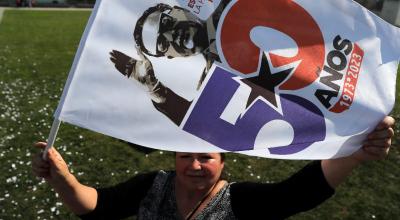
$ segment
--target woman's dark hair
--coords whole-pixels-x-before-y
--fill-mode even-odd
[[[223,161],[224,163],[226,156],[226,154],[224,153],[220,153],[222,163]]]
[[[221,157],[221,162],[224,162],[226,157],[226,153],[219,152],[221,153],[219,153]],[[175,151],[174,156],[176,156],[176,152]]]

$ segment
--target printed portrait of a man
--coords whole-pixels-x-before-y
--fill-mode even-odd
[[[214,62],[221,62],[216,47],[216,34],[217,26],[223,11],[231,0],[226,0],[221,2],[212,15],[205,21],[201,20],[188,10],[177,6],[172,6],[160,3],[145,10],[136,22],[133,34],[138,54],[141,59],[137,60],[117,50],[110,52],[110,58],[118,71],[129,79],[140,82],[147,89],[155,108],[162,113],[179,126],[191,104],[192,100],[187,100],[177,94],[172,90],[163,84],[156,76],[156,72],[147,56],[156,57],[166,57],[169,59],[180,57],[188,57],[200,54],[203,56],[206,62],[203,72],[197,83],[197,90],[199,90],[205,78]],[[274,88],[285,80],[290,73],[291,69],[272,74],[265,54],[262,54],[262,64],[259,70],[259,76],[240,80],[252,88],[254,92],[250,95],[247,105],[248,107],[257,97],[261,95],[273,105],[277,106],[277,102],[274,92]]]
[[[161,3],[147,9],[137,21],[134,30],[134,38],[136,45],[138,54],[142,60],[136,60],[117,50],[110,52],[111,60],[119,72],[131,79],[139,82],[148,88],[150,96],[155,108],[171,119],[175,124],[179,125],[188,109],[191,102],[178,95],[158,80],[154,73],[154,70],[150,61],[146,56],[159,57],[166,57],[170,59],[178,57],[187,57],[199,54],[203,55],[206,61],[206,65],[202,75],[198,82],[197,90],[199,88],[214,61],[219,61],[218,53],[216,52],[215,37],[215,30],[221,13],[229,1],[223,1],[208,20],[202,21],[186,9]]]

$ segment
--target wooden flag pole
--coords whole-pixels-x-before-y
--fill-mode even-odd
[[[58,130],[60,126],[61,122],[59,119],[55,118],[52,125],[48,138],[47,145],[43,152],[42,156],[44,160],[47,160],[47,153],[49,149],[53,146],[57,135]]]

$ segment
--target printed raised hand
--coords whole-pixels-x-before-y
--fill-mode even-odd
[[[154,74],[154,71],[151,63],[137,46],[138,54],[141,60],[137,60],[119,51],[115,50],[111,51],[110,54],[111,55],[110,60],[114,63],[117,70],[122,74],[139,82],[143,85],[147,86],[148,90],[152,92],[154,88],[158,81]]]
[[[137,82],[146,87],[152,100],[157,103],[162,103],[166,101],[165,94],[165,88],[163,84],[159,82],[154,73],[152,65],[149,59],[142,52],[139,47],[136,47],[138,56],[140,57],[140,60],[136,60],[121,52],[116,50],[111,51],[110,54],[111,55],[110,60],[114,63],[117,70],[129,79],[132,79]]]
[[[109,54],[111,55],[110,60],[114,63],[117,70],[125,76],[126,76],[129,78],[134,70],[137,60],[134,59],[119,51],[115,50],[114,50]]]

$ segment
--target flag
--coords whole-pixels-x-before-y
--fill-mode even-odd
[[[396,75],[400,54],[400,30],[384,21],[355,2],[348,0],[326,0],[322,1],[290,0],[174,0],[136,0],[98,0],[84,33],[55,116],[56,119],[147,147],[165,150],[191,152],[221,152],[230,151],[263,157],[290,159],[322,159],[346,156],[357,150],[366,136],[384,116],[390,112],[394,105]]]

